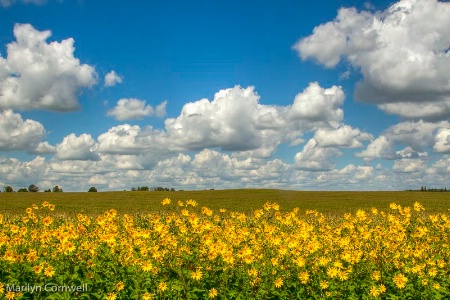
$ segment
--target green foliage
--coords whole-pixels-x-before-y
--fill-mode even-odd
[[[89,192],[97,192],[97,188],[93,187],[90,187],[88,191]]]
[[[52,190],[52,192],[56,192],[54,193],[59,192],[63,192],[63,190],[58,186],[54,186]]]
[[[28,187],[28,191],[31,192],[37,192],[39,191],[39,187],[33,184],[32,184]]]
[[[4,192],[14,192],[14,191],[12,187],[8,185],[7,187],[6,185],[3,189]]]

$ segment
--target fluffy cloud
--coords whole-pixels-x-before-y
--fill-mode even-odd
[[[326,188],[330,186],[334,186],[341,190],[344,189],[372,189],[374,181],[374,168],[371,166],[357,166],[350,164],[345,166],[341,169],[334,169],[327,172],[322,172],[318,173],[314,180],[318,186],[322,188]]]
[[[107,115],[115,117],[115,119],[121,121],[135,119],[142,119],[143,117],[152,116],[162,117],[166,114],[166,110],[167,101],[165,101],[160,104],[155,108],[150,105],[146,105],[146,100],[132,99],[120,99],[114,109],[108,111]]]
[[[435,132],[449,127],[449,122],[443,121],[437,123],[425,122],[423,120],[414,122],[411,121],[399,123],[388,128],[377,138],[368,145],[366,149],[359,153],[357,153],[357,156],[367,159],[374,159],[378,158],[391,159],[402,158],[401,152],[395,152],[395,145],[404,145],[409,146],[409,152],[413,151],[418,154],[423,152],[428,146],[435,144]]]
[[[99,159],[98,155],[91,150],[95,143],[94,139],[92,138],[90,134],[82,134],[78,137],[73,133],[63,138],[65,139],[58,145],[57,144],[55,157],[61,160],[97,160]]]
[[[114,154],[100,155],[100,160],[96,161],[77,160],[63,161],[52,159],[48,162],[41,156],[24,163],[15,158],[0,158],[0,183],[13,185],[15,188],[28,186],[32,182],[43,188],[50,188],[55,185],[63,186],[65,191],[86,191],[92,184],[103,190],[128,190],[133,186],[141,185],[156,186],[161,185],[180,189],[227,188],[258,187],[325,190],[334,189],[338,190],[359,189],[363,190],[418,188],[425,182],[430,182],[439,187],[448,184],[448,171],[450,167],[450,159],[446,155],[427,168],[424,159],[406,158],[396,161],[391,169],[386,169],[380,166],[375,167],[368,165],[357,166],[351,163],[340,169],[330,167],[325,170],[313,169],[301,169],[277,159],[236,158],[210,149],[205,149],[192,156],[180,153],[162,159],[149,170],[135,168],[141,156]],[[336,155],[324,155],[327,160]]]
[[[347,125],[344,125],[336,129],[320,128],[315,132],[314,138],[319,146],[324,147],[333,147],[354,148],[358,148],[363,146],[362,141],[370,140],[374,137],[370,134],[362,132],[360,130]]]
[[[393,145],[392,141],[387,138],[388,137],[382,135],[373,141],[368,145],[366,149],[356,154],[357,157],[361,157],[367,159],[367,160],[379,158],[383,158],[390,159],[394,158],[393,153],[392,155],[393,149]]]
[[[148,157],[158,154],[162,157],[182,151],[198,151],[207,148],[218,148],[228,151],[234,151],[233,157],[250,157],[268,158],[273,154],[281,143],[286,142],[293,144],[298,144],[302,142],[301,136],[306,132],[320,128],[337,128],[345,136],[346,141],[340,141],[342,147],[354,147],[359,146],[359,142],[372,137],[355,129],[345,126],[340,129],[343,113],[341,106],[345,97],[344,93],[340,87],[322,88],[316,82],[310,84],[308,88],[297,95],[292,106],[286,106],[264,105],[259,103],[260,98],[252,87],[243,88],[239,86],[222,90],[216,93],[213,100],[203,99],[185,104],[178,117],[165,119],[165,130],[155,130],[151,127],[143,128],[126,124],[114,127],[107,132],[99,136],[98,141],[94,148],[98,153],[123,154],[141,154]],[[122,120],[153,114],[165,114],[166,101],[154,109],[150,106],[146,106],[144,101],[133,99],[121,99],[116,107],[108,113]],[[344,145],[351,138],[355,140],[354,144]]]
[[[394,172],[407,173],[413,173],[423,171],[425,168],[425,163],[423,160],[419,159],[399,159],[401,160],[396,160],[393,166],[393,170]]]
[[[108,154],[100,154],[100,161],[97,162],[96,166],[104,172],[106,171],[110,172],[118,170],[143,170],[144,167],[139,156],[134,155]]]
[[[294,47],[299,53],[302,59],[314,59],[327,67],[335,67],[343,58],[363,73],[364,81],[359,83],[355,91],[356,98],[362,101],[377,104],[379,108],[389,113],[411,118],[444,119],[450,117],[450,57],[449,53],[450,41],[450,3],[433,0],[401,0],[382,12],[373,13],[365,11],[359,12],[353,8],[341,8],[333,21],[318,26],[314,29],[313,34],[298,41]]]
[[[7,109],[7,110],[0,111],[0,150],[6,151],[11,150],[32,150],[40,142],[45,135],[45,130],[42,124],[36,121],[28,119],[24,121],[20,114],[15,113],[11,110]]]
[[[17,159],[13,158],[7,159],[0,159],[0,174],[2,179],[5,183],[10,184],[14,183],[15,187],[28,187],[30,183],[36,183],[40,180],[46,177],[49,169],[44,157],[38,156],[33,159],[32,161],[22,162]]]
[[[14,34],[16,41],[7,45],[7,58],[0,57],[0,108],[35,109],[45,109],[59,111],[69,111],[79,108],[77,95],[82,88],[91,88],[96,82],[96,74],[94,68],[86,64],[80,64],[80,60],[74,57],[74,40],[69,38],[62,41],[47,43],[46,41],[51,35],[51,31],[38,31],[28,24],[16,24],[14,28]]]
[[[445,153],[450,152],[450,128],[440,128],[437,133],[435,137],[435,143],[433,148],[436,152]]]
[[[448,155],[444,155],[444,156],[435,162],[433,164],[426,172],[431,175],[440,175],[444,177],[445,179],[444,184],[448,184],[448,174],[450,171],[450,156]]]
[[[88,183],[94,185],[104,185],[108,184],[108,180],[102,175],[97,174],[92,176],[88,179]]]
[[[48,142],[44,141],[46,142],[41,142],[37,145],[35,149],[29,151],[30,153],[35,154],[51,154],[56,153],[56,147],[51,145]]]
[[[133,126],[127,124],[111,127],[107,132],[102,134],[98,137],[97,142],[93,150],[100,153],[113,154],[138,154],[154,145],[153,140],[153,131],[150,126],[143,130],[137,125]]]
[[[307,124],[328,124],[333,127],[337,127],[342,120],[344,115],[343,111],[341,108],[345,98],[345,94],[340,86],[333,86],[327,89],[321,87],[317,82],[313,82],[301,93],[296,96],[293,104],[289,111],[289,119],[292,121],[301,121],[303,126],[307,126]]]
[[[333,158],[341,155],[340,151],[335,148],[327,147],[320,147],[314,137],[307,142],[302,151],[297,153],[295,156],[295,165],[298,169],[312,171],[326,171],[334,169],[334,164],[329,160]]]
[[[185,104],[180,115],[176,118],[170,118],[165,121],[165,125],[168,135],[180,146],[190,150],[200,150],[204,148],[217,147],[230,151],[255,149],[261,147],[263,141],[261,136],[257,127],[257,123],[261,110],[260,111],[259,97],[254,91],[254,87],[242,88],[237,86],[231,89],[222,90],[215,94],[214,98],[211,102],[205,99]],[[274,124],[264,124],[270,126]]]
[[[410,147],[409,146],[399,151],[396,151],[397,157],[406,158],[414,158],[425,157],[429,154],[426,152],[419,152],[415,151]]]
[[[111,87],[117,85],[115,84],[122,83],[123,81],[123,79],[113,70],[111,71],[105,75],[104,81],[104,85],[107,87]]]
[[[252,87],[243,88],[239,86],[222,90],[216,93],[213,100],[203,99],[185,104],[178,117],[165,119],[165,130],[153,130],[150,126],[143,129],[138,126],[122,125],[111,128],[108,132],[99,136],[95,151],[102,153],[119,154],[142,154],[148,157],[158,154],[162,157],[182,151],[197,151],[209,148],[220,148],[227,151],[233,151],[233,157],[252,157],[267,158],[271,156],[282,142],[289,142],[293,145],[304,142],[300,137],[306,132],[323,129],[317,133],[319,143],[324,146],[345,147],[349,148],[362,146],[361,141],[371,139],[373,136],[341,123],[343,116],[342,106],[345,96],[341,87],[323,88],[315,81],[296,96],[292,106],[263,105],[258,102],[260,98]],[[165,111],[166,101],[154,110],[143,101],[132,99],[121,99],[114,110],[108,113],[122,119],[151,114],[154,111]],[[332,142],[326,141],[330,135],[337,139]]]

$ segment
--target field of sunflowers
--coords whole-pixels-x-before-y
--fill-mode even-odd
[[[80,214],[75,217],[59,215],[54,205],[47,202],[27,208],[23,215],[0,215],[0,299],[445,299],[450,299],[450,216],[448,212],[429,214],[417,201],[411,208],[392,203],[384,211],[374,208],[332,217],[311,209],[301,214],[298,209],[281,213],[278,204],[268,202],[260,209],[247,214],[224,209],[214,210],[199,206],[195,200],[173,201],[167,198],[162,200],[160,213],[141,215],[118,214],[114,208],[96,217]]]

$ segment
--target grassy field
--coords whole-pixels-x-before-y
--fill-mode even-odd
[[[0,193],[0,213],[7,214],[23,214],[26,208],[34,204],[40,204],[45,201],[55,204],[57,213],[72,215],[82,212],[86,214],[95,215],[114,207],[119,213],[138,214],[176,209],[176,201],[181,200],[195,199],[198,203],[198,207],[206,206],[212,209],[224,208],[232,211],[248,212],[261,208],[265,202],[277,202],[280,206],[281,211],[289,211],[297,206],[303,212],[309,209],[314,209],[327,214],[341,214],[347,212],[354,212],[358,209],[369,209],[373,207],[383,210],[387,210],[390,202],[394,202],[403,206],[410,206],[417,201],[424,205],[428,212],[443,212],[450,208],[450,193],[426,192],[326,192],[304,191],[293,191],[269,189],[239,189],[233,190],[181,191],[157,192],[152,191],[146,192],[135,192],[127,191],[90,193],[86,192],[72,193],[67,192],[61,193]],[[167,197],[172,200],[172,205],[163,207],[160,202]]]

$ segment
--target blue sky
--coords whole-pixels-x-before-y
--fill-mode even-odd
[[[450,38],[449,3],[430,0],[375,1],[323,1],[319,4],[309,1],[211,1],[131,2],[109,1],[107,6],[97,1],[0,0],[0,185],[11,185],[17,189],[33,183],[44,189],[58,185],[69,191],[84,190],[94,185],[100,190],[121,190],[140,185],[173,187],[183,189],[260,187],[317,190],[393,190],[431,186],[450,186],[447,177],[450,167],[450,74]]]

